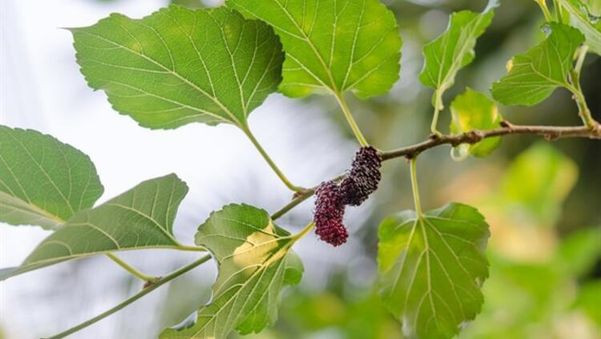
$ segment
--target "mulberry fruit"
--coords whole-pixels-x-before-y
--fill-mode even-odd
[[[381,179],[380,169],[382,160],[379,155],[376,149],[371,147],[363,147],[357,152],[353,161],[351,169],[346,177],[342,182],[340,186],[341,195],[342,199],[342,203],[346,205],[359,206],[376,190]]]
[[[314,216],[314,220],[316,227],[316,234],[324,241],[334,246],[338,246],[346,242],[348,234],[343,222],[345,207],[340,194],[340,188],[333,180],[320,184],[316,191],[316,198]]]
[[[320,239],[334,246],[338,246],[346,242],[348,235],[347,230],[343,223],[344,214],[346,205],[350,205],[357,206],[364,202],[368,197],[372,193],[377,189],[381,176],[380,169],[382,161],[376,149],[372,147],[363,147],[356,154],[349,172],[343,181],[339,185],[333,181],[324,182],[318,186],[315,193],[316,197],[314,215],[314,220],[316,227],[316,232]]]

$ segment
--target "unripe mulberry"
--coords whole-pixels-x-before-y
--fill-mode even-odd
[[[346,178],[341,182],[340,189],[343,203],[349,205],[357,206],[362,204],[377,188],[381,177],[380,169],[382,160],[375,148],[370,147],[363,147],[357,152],[353,161],[351,169]]]
[[[324,241],[334,246],[338,246],[346,242],[348,234],[343,222],[344,213],[345,207],[340,194],[340,188],[333,180],[320,184],[316,191],[316,198],[314,216],[314,220],[316,227],[316,234]]]

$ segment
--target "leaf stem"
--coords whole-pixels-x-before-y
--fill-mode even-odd
[[[158,281],[160,277],[151,276],[143,273],[138,270],[127,263],[114,254],[112,253],[107,253],[106,256],[110,259],[129,273],[139,279],[146,282],[150,283],[154,283]]]
[[[549,9],[546,3],[546,0],[535,0],[541,9],[544,15],[546,22],[549,22],[553,21],[553,18]]]
[[[580,84],[580,76],[584,61],[588,51],[588,46],[584,45],[579,48],[576,57],[576,62],[573,70],[571,73],[570,79],[571,85],[567,88],[573,93],[573,98],[577,105],[579,111],[579,115],[584,124],[591,129],[598,128],[598,122],[594,119],[588,106]]]
[[[442,101],[442,93],[440,89],[436,89],[435,93],[434,94],[434,104],[433,102],[434,110],[433,117],[431,125],[431,133],[434,135],[439,136],[442,134],[438,131],[437,126],[439,117],[439,113],[443,110],[444,107]]]
[[[279,178],[286,186],[286,187],[295,192],[303,192],[304,188],[294,185],[285,175],[279,168],[271,158],[265,150],[257,140],[254,135],[251,131],[248,125],[244,125],[246,126],[241,126],[241,128],[246,135],[257,150],[265,160]]]
[[[304,201],[312,196],[317,188],[317,186],[310,188],[305,190],[294,196],[294,198],[287,204],[277,211],[272,214],[271,217],[274,220],[278,219]],[[331,180],[338,182],[344,179],[346,175],[342,174]]]
[[[417,157],[415,157],[410,160],[410,168],[411,182],[414,201],[415,209],[418,216],[420,219],[423,215],[423,213],[421,205],[421,201],[419,193],[418,181],[417,176],[417,170],[416,165],[417,161]]]
[[[302,238],[307,234],[309,233],[311,229],[315,226],[315,224],[312,220],[312,222],[308,223],[303,229],[296,234],[295,234],[290,237],[294,240],[292,241],[297,241]]]
[[[198,246],[179,245],[174,248],[177,250],[185,251],[198,252],[206,252],[207,250],[206,248]]]
[[[553,0],[553,4],[556,20],[557,22],[562,23],[563,23],[562,7],[561,6],[558,0]]]
[[[582,45],[579,49],[577,53],[577,61],[575,65],[574,71],[579,75],[580,75],[583,65],[585,59],[588,52],[589,47],[586,45]]]
[[[355,137],[361,146],[364,147],[369,146],[369,145],[362,133],[351,112],[344,96],[342,93],[335,92],[334,95],[336,98],[339,105],[342,110],[345,117]]]
[[[149,285],[141,291],[125,300],[119,304],[108,310],[84,322],[65,331],[47,338],[45,339],[57,339],[65,337],[89,326],[101,320],[122,309],[158,288],[168,282],[186,273],[199,266],[210,259],[211,255],[205,255],[199,259],[177,270]]]

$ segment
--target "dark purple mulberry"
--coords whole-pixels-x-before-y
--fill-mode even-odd
[[[314,220],[316,227],[316,234],[324,241],[334,246],[338,246],[346,242],[348,234],[343,222],[345,207],[340,194],[340,188],[333,180],[320,184],[316,191],[316,198],[314,216]]]
[[[375,148],[370,147],[363,147],[357,152],[353,161],[351,169],[346,177],[341,183],[340,188],[343,204],[356,206],[360,205],[377,189],[381,176],[380,170],[382,160]]]

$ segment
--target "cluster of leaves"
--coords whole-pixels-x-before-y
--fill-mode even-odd
[[[89,27],[72,29],[78,64],[90,87],[104,91],[115,110],[136,120],[143,128],[172,129],[195,121],[209,125],[232,124],[244,132],[283,182],[299,195],[308,191],[290,183],[253,136],[247,118],[271,93],[278,92],[297,99],[317,92],[334,96],[361,146],[368,146],[346,103],[345,95],[350,91],[362,99],[386,93],[398,79],[402,42],[393,13],[377,0],[332,1],[328,0],[260,0],[228,0],[224,7],[194,10],[172,5],[142,19],[132,19],[116,13]],[[113,251],[159,248],[210,252],[220,267],[210,303],[199,306],[196,323],[185,329],[165,329],[161,338],[225,338],[233,331],[244,333],[257,332],[276,321],[279,293],[284,286],[299,283],[303,270],[300,260],[290,248],[314,226],[310,224],[298,234],[290,235],[264,209],[242,204],[230,204],[211,214],[199,228],[193,247],[174,238],[173,221],[179,205],[189,188],[174,174],[146,181],[100,205],[95,205],[104,190],[92,162],[85,154],[47,135],[33,131],[0,127],[0,221],[15,225],[36,225],[55,231],[38,246],[19,267],[0,270],[0,279],[73,259],[104,253],[119,262]],[[479,313],[484,299],[480,288],[489,274],[485,250],[490,232],[483,216],[473,207],[455,202],[431,211],[421,212],[415,174],[412,178],[417,211],[404,211],[386,218],[379,227],[378,285],[383,304],[402,324],[407,337],[450,338]],[[581,0],[557,0],[557,21],[545,23],[546,40],[515,58],[508,64],[508,73],[491,87],[494,100],[507,105],[535,105],[561,86],[574,93],[584,124],[592,123],[578,81],[582,59],[588,50],[601,54],[601,27]],[[463,11],[452,14],[446,31],[424,47],[425,64],[419,80],[434,90],[432,132],[438,135],[437,118],[444,109],[443,94],[453,86],[458,72],[474,60],[476,42],[492,22],[497,1],[492,0],[482,12]],[[451,102],[451,133],[496,129],[502,120],[495,102],[485,94],[469,89]],[[469,146],[459,145],[455,150],[459,157],[488,155],[499,145],[500,139],[490,138]]]

